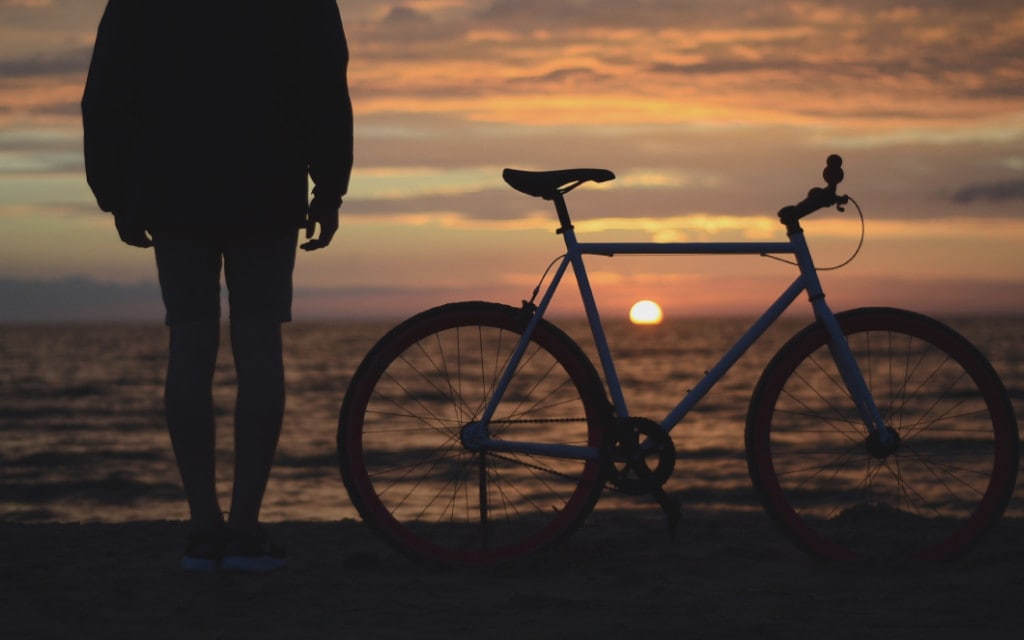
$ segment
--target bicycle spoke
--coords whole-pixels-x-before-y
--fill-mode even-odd
[[[574,443],[584,448],[600,448],[608,405],[602,402],[603,386],[589,361],[569,338],[546,322],[539,322],[502,396],[495,398],[498,383],[511,366],[523,327],[518,310],[486,303],[467,303],[434,309],[406,322],[380,341],[353,379],[339,422],[339,446],[344,481],[361,515],[400,551],[445,563],[474,564],[519,555],[553,543],[571,532],[589,512],[602,489],[598,461],[493,452],[463,443],[463,430],[474,427],[490,401],[497,402],[489,426],[489,438],[555,445]]]
[[[1017,431],[1005,392],[984,358],[956,333],[937,322],[909,312],[869,308],[836,316],[878,409],[899,438],[891,451],[872,445],[830,356],[828,336],[815,324],[794,337],[770,363],[756,389],[747,424],[747,452],[750,471],[765,506],[791,538],[812,554],[836,558],[889,552],[924,558],[951,558],[966,552],[1001,513],[1012,491],[1018,455]]]

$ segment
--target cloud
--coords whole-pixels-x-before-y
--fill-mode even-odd
[[[907,2],[894,9],[888,1],[874,0],[840,8],[821,8],[816,2],[712,2],[682,3],[666,0],[626,3],[603,0],[552,2],[541,0],[502,0],[485,4],[475,12],[394,10],[371,21],[358,21],[349,28],[354,45],[353,81],[361,90],[365,112],[404,111],[462,113],[465,118],[501,122],[530,122],[546,116],[550,122],[568,123],[588,104],[601,106],[587,114],[595,122],[663,122],[675,111],[677,122],[698,115],[707,121],[745,122],[788,121],[880,123],[896,128],[924,118],[938,126],[1015,110],[1024,91],[1024,12],[992,0],[969,4]],[[672,111],[667,104],[685,105]]]
[[[163,322],[164,312],[158,284],[154,281],[144,281],[132,284],[122,284],[77,277],[47,280],[0,278],[0,324],[47,322]],[[451,288],[438,287],[366,286],[352,286],[309,288],[299,287],[295,289],[293,306],[296,319],[311,319],[325,317],[372,318],[404,316],[445,299],[453,293]]]
[[[651,236],[684,238],[708,233],[701,221],[730,221],[737,232],[775,222],[775,211],[820,185],[824,156],[839,152],[847,161],[844,188],[865,206],[869,248],[892,247],[878,258],[881,272],[929,271],[964,253],[941,230],[953,229],[1000,273],[1021,273],[1020,226],[1002,227],[995,222],[1021,220],[1020,183],[1024,126],[1024,6],[1003,0],[824,3],[795,0],[563,0],[346,0],[340,3],[352,51],[350,70],[357,129],[357,166],[342,214],[343,230],[359,239],[338,252],[314,257],[336,268],[305,267],[304,282],[341,287],[309,299],[338,308],[368,309],[416,298],[420,290],[359,291],[346,285],[390,282],[456,285],[475,275],[516,273],[534,258],[546,265],[554,224],[550,203],[514,193],[501,181],[501,167],[543,170],[587,165],[613,170],[620,178],[600,189],[590,185],[569,197],[574,221],[595,233],[647,240]],[[110,223],[96,212],[81,174],[79,101],[92,42],[105,0],[55,0],[45,3],[0,1],[0,257],[0,276],[35,277],[87,273],[100,280],[137,272],[116,267]],[[45,293],[32,303],[60,313],[92,314],[88,302],[55,281],[27,285]],[[136,299],[132,290],[99,289],[115,310]],[[813,222],[855,218],[852,207],[844,217],[829,211]],[[956,247],[921,257],[927,246]],[[453,297],[431,290],[434,301]]]
[[[616,0],[499,0],[483,3],[454,0],[412,0],[390,3],[351,0],[341,4],[352,49],[351,77],[359,115],[445,113],[464,121],[567,124],[578,120],[581,110],[592,123],[740,122],[753,123],[884,125],[896,130],[924,120],[944,129],[976,119],[1020,111],[1024,88],[1024,10],[999,0],[958,3],[867,1],[835,8],[808,2],[731,0],[680,3],[675,0],[649,0],[627,3]],[[104,6],[99,0],[36,2],[25,1],[0,4],[0,77],[30,81],[19,93],[56,93],[54,86],[37,84],[43,79],[72,75],[74,88],[45,98],[14,95],[0,83],[0,105],[14,105],[15,115],[45,119],[76,117],[69,94],[80,93],[95,27]]]
[[[970,204],[981,201],[988,202],[1001,202],[1015,200],[1024,200],[1024,179],[1012,180],[967,185],[954,192],[951,197],[952,201],[959,204]]]
[[[94,320],[162,320],[163,310],[158,286],[153,282],[129,284],[104,283],[80,277],[48,280],[28,280],[0,278],[0,322],[8,323],[45,321],[52,322]]]
[[[92,46],[51,53],[38,53],[27,57],[16,59],[0,60],[0,77],[15,78],[58,76],[69,74],[81,75],[87,71],[92,50]]]
[[[52,5],[54,0],[4,0],[3,5],[14,7],[39,8],[48,7]]]

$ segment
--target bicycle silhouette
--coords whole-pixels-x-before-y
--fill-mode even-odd
[[[846,206],[852,199],[835,191],[843,176],[841,157],[832,155],[823,173],[826,187],[812,189],[805,200],[778,212],[789,240],[784,242],[586,243],[577,241],[564,195],[582,184],[614,179],[607,169],[574,169],[544,172],[504,170],[505,181],[518,191],[553,202],[566,248],[547,286],[519,307],[487,302],[458,302],[427,310],[394,327],[368,353],[352,379],[340,413],[337,439],[342,477],[351,499],[365,521],[400,551],[433,562],[467,565],[491,563],[530,553],[564,539],[584,521],[606,487],[630,494],[653,494],[675,528],[680,506],[662,489],[677,460],[670,433],[799,295],[806,293],[816,320],[785,343],[763,371],[750,401],[744,436],[749,475],[767,512],[796,545],[818,558],[843,559],[867,555],[942,560],[964,555],[1001,516],[1013,492],[1019,459],[1019,437],[1013,409],[1001,380],[979,350],[949,327],[924,315],[892,308],[861,308],[834,314],[829,308],[800,221],[821,208]],[[657,421],[629,413],[587,274],[585,255],[790,255],[800,274],[666,416]],[[544,317],[564,275],[572,268],[604,377],[575,342]]]

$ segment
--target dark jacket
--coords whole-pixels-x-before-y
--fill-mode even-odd
[[[133,218],[149,228],[185,228],[210,225],[256,227],[303,226],[307,210],[308,175],[315,186],[312,207],[337,207],[347,190],[353,159],[352,109],[347,86],[348,49],[338,8],[334,0],[110,0],[101,21],[82,103],[87,178],[101,209]]]

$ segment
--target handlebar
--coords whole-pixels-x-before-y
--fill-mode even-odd
[[[843,206],[847,204],[850,198],[846,195],[836,195],[836,187],[843,179],[842,158],[838,155],[832,154],[827,158],[823,176],[827,184],[824,188],[812,188],[805,199],[795,205],[785,207],[778,212],[779,219],[788,227],[798,224],[798,220],[820,209],[836,205],[839,211],[843,211]]]

